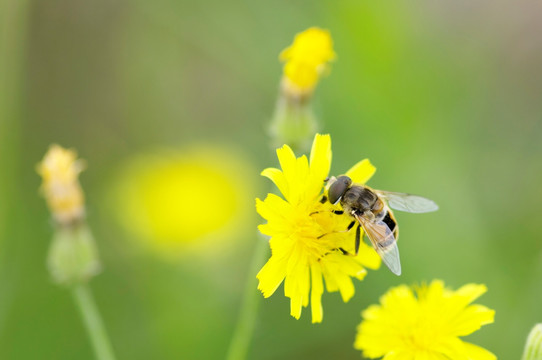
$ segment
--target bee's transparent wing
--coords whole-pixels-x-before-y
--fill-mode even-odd
[[[387,201],[390,207],[396,210],[413,213],[421,213],[430,212],[438,210],[438,205],[433,201],[429,199],[419,196],[410,194],[377,190],[376,189],[376,193]]]
[[[367,219],[364,215],[359,216],[355,215],[356,218],[362,226],[366,234],[370,240],[375,250],[379,255],[383,261],[394,274],[401,275],[401,267],[399,253],[396,240],[393,233],[383,221],[375,221]]]

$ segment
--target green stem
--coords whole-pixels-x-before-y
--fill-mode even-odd
[[[230,345],[226,359],[229,360],[241,360],[245,359],[251,342],[257,316],[261,295],[257,289],[255,275],[262,265],[267,254],[268,244],[268,238],[259,237],[257,239],[245,287],[240,312],[237,323]]]
[[[95,302],[93,298],[89,287],[85,284],[81,284],[79,285],[75,285],[72,289],[75,301],[80,311],[95,353],[98,360],[116,360],[102,320]]]

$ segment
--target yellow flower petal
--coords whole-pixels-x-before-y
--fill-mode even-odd
[[[288,223],[291,219],[291,208],[289,204],[278,196],[274,194],[268,194],[265,200],[256,199],[256,207],[257,211],[261,216],[265,218],[280,219],[280,221],[274,221],[270,223],[268,222],[269,225],[275,225],[280,224],[285,222]]]
[[[455,292],[456,296],[464,298],[464,302],[465,306],[469,304],[475,300],[486,292],[487,292],[487,287],[482,284],[467,284],[462,287]]]
[[[266,177],[272,181],[277,187],[280,191],[281,193],[285,194],[289,193],[288,184],[284,176],[283,172],[278,169],[274,168],[265,168],[261,173],[262,176]]]
[[[365,184],[374,174],[376,172],[376,168],[372,165],[368,159],[364,159],[359,162],[347,171],[345,175],[351,178],[354,183]]]
[[[337,279],[337,283],[339,287],[339,291],[344,302],[348,302],[353,296],[355,291],[351,278],[347,275],[339,274],[337,274],[336,279]]]
[[[286,272],[287,258],[272,257],[268,261],[260,271],[257,275],[259,282],[258,288],[263,294],[266,298],[272,295],[280,285],[286,276]]]
[[[382,360],[414,360],[414,358],[412,355],[399,352],[392,352],[394,353],[389,353],[384,356]],[[371,356],[371,358],[374,358],[379,357],[381,356]]]
[[[445,339],[439,344],[435,344],[434,351],[443,355],[446,359],[463,360],[469,360],[463,341],[456,337],[450,337]]]
[[[311,298],[312,323],[320,323],[323,318],[323,311],[321,299],[324,290],[321,269],[319,264],[311,265],[311,277],[312,281]]]
[[[285,181],[287,185],[287,192],[283,194],[286,200],[290,201],[290,193],[295,192],[296,189],[291,189],[290,186],[293,185],[291,179],[291,175],[290,178],[286,174],[292,174],[296,172],[296,165],[297,161],[296,160],[295,155],[290,147],[285,145],[281,148],[277,149],[276,153],[284,175]]]
[[[471,305],[458,315],[456,319],[450,325],[452,328],[452,334],[456,336],[465,336],[481,328],[482,324],[483,325],[489,324],[494,322],[495,311],[481,305]]]
[[[284,289],[285,296],[289,297],[291,300],[291,315],[297,319],[300,317],[302,306],[306,306],[308,302],[309,291],[310,285],[309,281],[310,277],[309,273],[309,269],[306,262],[306,254],[298,251],[293,251],[294,255],[289,258],[287,266],[287,275],[285,280]]]
[[[463,342],[464,347],[469,360],[496,360],[497,358],[494,354],[487,350],[477,345],[466,342]]]
[[[311,151],[310,158],[310,180],[307,186],[307,196],[316,196],[320,194],[325,180],[329,173],[331,165],[331,139],[329,135],[324,135],[316,134]]]

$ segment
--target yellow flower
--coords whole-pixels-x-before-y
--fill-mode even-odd
[[[242,224],[246,222],[251,201],[252,185],[247,164],[239,154],[224,147],[213,147],[203,144],[179,150],[159,150],[146,154],[139,155],[123,166],[110,198],[115,202],[112,206],[117,214],[122,225],[147,247],[170,260],[174,260],[191,250],[202,252],[211,252],[225,249],[218,245],[231,243],[222,240],[238,237]]]
[[[46,200],[49,208],[52,213],[55,220],[62,224],[68,224],[80,220],[84,217],[84,195],[78,180],[78,176],[84,168],[84,164],[81,160],[77,160],[77,155],[75,151],[62,148],[61,146],[54,144],[48,150],[41,163],[39,163],[36,170],[41,176],[43,181],[40,189]]]
[[[330,211],[338,208],[328,203],[321,204],[324,181],[328,176],[331,163],[331,136],[317,134],[313,143],[309,162],[305,156],[296,158],[292,150],[286,145],[276,151],[282,170],[267,167],[261,174],[273,181],[285,198],[269,193],[264,201],[256,199],[258,213],[268,222],[258,227],[263,234],[270,236],[271,257],[258,274],[259,283],[258,287],[265,297],[270,297],[284,280],[285,296],[290,297],[291,315],[297,319],[300,317],[302,308],[308,305],[310,296],[312,315],[312,322],[321,322],[323,317],[321,298],[324,290],[323,279],[329,292],[340,291],[343,301],[348,301],[354,294],[354,288],[351,277],[362,280],[367,272],[364,267],[375,269],[380,266],[380,258],[372,248],[362,243],[357,257],[345,255],[338,248],[354,253],[355,231],[344,232],[351,220],[348,216],[335,215]],[[368,160],[362,160],[346,173],[356,182],[364,183],[373,175],[375,169]]]
[[[287,91],[299,95],[312,92],[322,74],[326,72],[329,68],[328,63],[335,59],[336,55],[333,49],[333,42],[329,31],[321,29],[316,27],[312,27],[296,35],[293,44],[281,52],[279,56],[280,61],[284,62],[284,72],[283,85]]]
[[[484,306],[470,303],[487,291],[486,285],[468,284],[455,291],[445,288],[443,281],[435,280],[429,285],[423,285],[415,288],[415,295],[413,289],[405,285],[390,289],[380,300],[381,305],[373,305],[362,312],[363,322],[359,325],[354,347],[363,351],[363,357],[376,358],[382,357],[386,360],[444,360],[448,359],[461,360],[495,360],[496,356],[481,347],[461,340],[459,336],[465,336],[494,321],[494,311]]]

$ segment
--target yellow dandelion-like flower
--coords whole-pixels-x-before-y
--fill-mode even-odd
[[[238,238],[243,225],[247,221],[253,185],[249,180],[250,166],[235,150],[227,148],[202,144],[180,149],[158,150],[135,157],[122,167],[117,180],[112,189],[112,205],[121,223],[141,244],[167,259],[174,261],[188,252],[219,253]]]
[[[363,322],[359,325],[354,347],[363,351],[363,356],[369,358],[381,358],[388,360],[444,360],[448,359],[461,360],[493,360],[497,357],[487,350],[476,345],[462,341],[459,337],[468,335],[477,330],[483,325],[494,322],[494,311],[484,306],[471,303],[487,291],[486,285],[468,284],[455,291],[445,288],[443,281],[435,280],[429,285],[423,285],[413,288],[403,285],[391,289],[380,298],[380,305],[373,305],[362,312]]]
[[[46,199],[49,208],[52,213],[55,220],[62,224],[68,224],[72,222],[80,220],[84,217],[84,195],[78,180],[78,177],[84,168],[84,164],[82,160],[77,160],[77,155],[75,151],[66,149],[58,145],[54,144],[48,150],[41,163],[39,163],[36,170],[41,176],[43,181],[40,189]]]
[[[281,52],[279,58],[284,64],[284,72],[283,85],[287,92],[293,93],[299,95],[312,92],[322,74],[329,70],[329,62],[333,61],[336,57],[333,47],[333,42],[329,31],[321,29],[316,27],[312,27],[296,35],[293,44]]]
[[[345,255],[337,249],[342,248],[351,253],[354,252],[355,233],[345,231],[351,221],[350,217],[334,215],[331,211],[338,208],[330,203],[321,203],[324,181],[328,176],[331,163],[331,136],[317,134],[314,140],[309,160],[304,156],[297,158],[291,149],[286,145],[276,151],[282,170],[268,167],[261,174],[273,181],[285,198],[269,193],[264,201],[256,200],[258,213],[268,222],[258,227],[263,234],[270,236],[271,257],[258,274],[259,288],[265,297],[271,296],[283,281],[285,294],[291,301],[291,315],[297,319],[300,317],[302,308],[308,306],[310,293],[312,316],[312,322],[321,322],[323,317],[321,298],[324,291],[323,278],[329,292],[339,291],[344,301],[348,301],[354,294],[354,288],[351,278],[363,279],[367,272],[365,268],[377,269],[380,265],[380,258],[372,248],[362,243],[357,256]],[[354,182],[365,183],[375,172],[374,166],[367,160],[362,160],[346,173]]]

